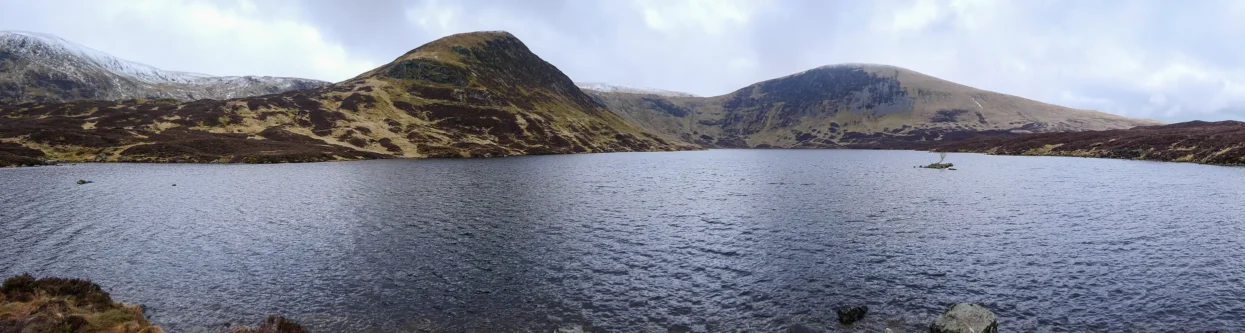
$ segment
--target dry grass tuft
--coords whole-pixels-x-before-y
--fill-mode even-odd
[[[98,285],[84,279],[50,278],[37,279],[27,273],[6,279],[0,287],[0,332],[88,332],[111,333],[163,333],[162,329],[154,326],[145,318],[141,307],[114,302]]]

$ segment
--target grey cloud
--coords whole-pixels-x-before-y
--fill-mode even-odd
[[[393,58],[415,47],[420,43],[436,37],[419,30],[405,18],[405,10],[410,1],[392,0],[373,0],[351,1],[327,0],[303,0],[294,2],[298,3],[299,14],[320,29],[329,39],[343,45],[353,53],[378,61]]]
[[[1083,1],[1075,0],[1000,2],[982,0],[774,1],[732,0],[383,0],[361,1],[305,0],[242,0],[231,2],[196,0],[138,2],[125,0],[76,1],[70,0],[31,1],[0,0],[0,29],[32,30],[56,34],[120,56],[167,68],[222,74],[291,75],[338,81],[385,62],[421,44],[451,33],[481,30],[508,30],[523,39],[533,50],[575,79],[718,95],[760,81],[828,64],[848,62],[870,62],[901,66],[960,83],[1058,104],[1171,121],[1240,118],[1245,112],[1245,46],[1234,42],[1245,38],[1245,4],[1237,1]]]

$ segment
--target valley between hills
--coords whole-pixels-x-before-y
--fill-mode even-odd
[[[117,162],[274,163],[396,158],[475,157],[606,152],[669,151],[714,148],[838,148],[943,150],[1002,154],[1087,156],[1237,164],[1245,163],[1239,137],[1245,127],[1233,122],[1162,125],[1156,121],[1059,106],[961,85],[898,67],[868,64],[831,65],[757,83],[721,96],[699,97],[690,94],[597,84],[578,84],[527,48],[520,39],[506,32],[473,32],[448,36],[422,45],[380,67],[338,83],[288,78],[220,77],[161,70],[120,59],[48,35],[0,32],[0,166],[40,165],[52,162]]]

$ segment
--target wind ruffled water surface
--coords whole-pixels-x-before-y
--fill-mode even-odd
[[[923,152],[807,150],[716,150],[696,152],[598,154],[463,160],[400,160],[271,165],[165,165],[97,164],[0,170],[0,273],[84,277],[103,285],[118,300],[146,305],[152,320],[172,332],[219,332],[231,322],[248,323],[279,313],[324,332],[393,332],[427,328],[450,331],[548,331],[562,326],[589,325],[613,332],[663,332],[677,324],[702,332],[738,331],[776,332],[795,324],[822,330],[920,331],[952,302],[981,302],[998,314],[1001,331],[1187,331],[1242,328],[1245,321],[1244,247],[1245,169],[1187,164],[1048,157],[1014,157],[950,154],[957,171],[915,169],[938,158]],[[868,317],[853,327],[838,326],[832,308],[842,304],[869,305]]]

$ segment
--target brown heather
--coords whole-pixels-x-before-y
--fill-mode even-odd
[[[420,47],[379,68],[334,85],[276,94],[227,100],[201,100],[190,102],[163,100],[86,101],[59,103],[0,104],[0,166],[39,164],[41,160],[122,162],[232,162],[253,163],[300,162],[389,158],[452,157],[485,157],[519,155],[695,149],[693,145],[653,135],[634,127],[584,94],[559,70],[530,52],[517,38],[505,32],[481,32],[448,36]]]

